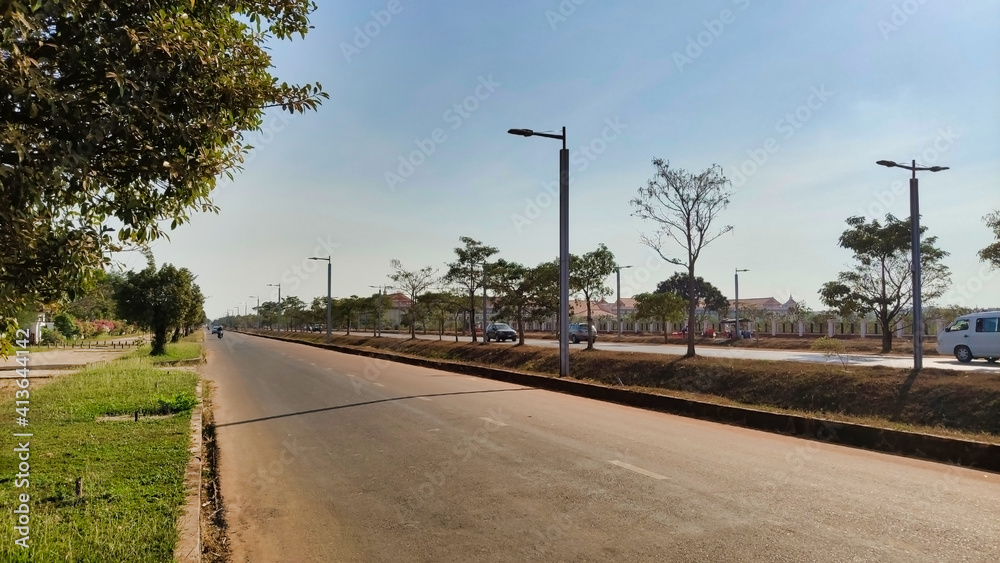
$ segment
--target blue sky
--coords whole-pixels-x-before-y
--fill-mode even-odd
[[[282,293],[308,300],[326,292],[325,264],[303,259],[332,250],[334,296],[370,293],[369,285],[388,283],[389,259],[399,258],[407,268],[445,267],[462,235],[499,247],[501,257],[531,265],[555,258],[558,251],[558,208],[548,191],[558,177],[558,140],[506,135],[508,128],[567,129],[571,156],[571,252],[584,254],[604,242],[629,269],[622,272],[623,295],[647,291],[676,271],[638,241],[652,227],[631,216],[630,198],[654,175],[654,157],[695,173],[717,162],[735,185],[731,204],[716,220],[735,229],[705,249],[696,271],[732,297],[734,267],[750,269],[740,277],[740,296],[804,299],[813,308],[822,308],[816,291],[849,263],[850,254],[835,245],[849,215],[908,217],[907,171],[875,166],[880,158],[952,167],[951,171],[921,174],[921,219],[947,252],[955,290],[942,301],[972,306],[1000,305],[1000,272],[987,271],[974,255],[992,240],[980,217],[1000,205],[1000,38],[1000,4],[994,2],[894,1],[782,2],[720,0],[701,2],[603,2],[598,0],[494,3],[406,0],[321,2],[306,39],[272,44],[276,76],[288,82],[321,82],[330,96],[318,112],[292,116],[268,113],[262,133],[247,137],[256,148],[244,171],[215,192],[221,214],[200,215],[153,248],[158,261],[190,267],[208,297],[206,311],[214,318],[260,294],[267,301],[276,295],[268,283],[282,283]],[[121,254],[130,266],[138,257]]]

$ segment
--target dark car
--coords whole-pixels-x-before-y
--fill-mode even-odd
[[[518,337],[517,332],[508,325],[504,323],[492,323],[487,326],[484,336],[485,341],[488,342],[491,340],[504,341],[508,339],[512,341],[516,341]]]

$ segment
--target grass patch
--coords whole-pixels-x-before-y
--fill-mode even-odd
[[[176,522],[184,497],[183,479],[188,456],[190,413],[186,410],[170,418],[115,422],[95,422],[99,416],[163,412],[160,400],[195,395],[198,375],[184,370],[168,371],[154,367],[149,359],[130,358],[62,377],[40,388],[30,390],[30,426],[23,430],[35,434],[30,440],[30,488],[14,488],[18,460],[12,454],[0,458],[0,506],[15,507],[17,494],[30,494],[30,549],[24,550],[14,544],[13,518],[4,518],[0,526],[0,534],[8,540],[0,543],[0,561],[172,561],[176,537]],[[11,452],[16,444],[8,432],[2,439],[4,451]],[[4,412],[14,412],[13,399],[0,400]],[[75,479],[83,477],[83,496],[75,496]]]
[[[194,360],[202,357],[202,343],[204,336],[199,330],[194,333],[182,338],[176,343],[167,342],[166,347],[166,354],[161,356],[150,356],[151,349],[151,345],[145,345],[138,348],[126,356],[132,358],[150,358],[153,363],[167,363],[185,360]]]
[[[733,404],[884,427],[989,441],[1000,444],[1000,372],[959,372],[937,369],[923,369],[915,379],[909,370],[878,366],[844,366],[834,358],[827,364],[699,357],[685,359],[675,355],[571,349],[571,371],[574,378],[617,387],[624,387],[724,404]],[[336,336],[335,344],[367,347],[428,358],[510,369],[549,376],[558,374],[558,349],[498,344],[484,346],[465,342]],[[293,337],[321,343],[325,336],[305,333]]]

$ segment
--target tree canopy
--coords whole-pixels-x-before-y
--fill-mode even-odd
[[[701,277],[695,277],[694,282],[695,298],[705,303],[705,310],[722,313],[728,310],[729,302],[719,289]],[[673,293],[687,300],[689,288],[689,277],[687,273],[677,272],[667,279],[658,283],[655,293]]]
[[[0,10],[0,248],[0,325],[22,306],[76,295],[106,264],[106,252],[128,244],[143,244],[188,221],[191,211],[216,211],[210,196],[218,177],[237,169],[249,147],[243,134],[260,129],[266,107],[297,113],[316,108],[326,95],[320,85],[291,86],[272,77],[267,41],[305,35],[315,3],[308,0],[264,0],[204,2],[185,0],[97,3],[86,0],[40,0],[36,2],[4,2]]]
[[[490,287],[495,293],[494,309],[496,317],[510,319],[515,324],[519,337],[519,345],[524,345],[524,326],[526,322],[543,320],[558,312],[558,279],[559,271],[557,262],[545,262],[533,268],[528,268],[518,263],[500,259],[489,268],[490,278]]]
[[[982,249],[979,253],[980,260],[988,263],[994,268],[1000,268],[1000,209],[987,215],[983,218],[988,228],[992,230],[996,241]]]
[[[593,326],[591,301],[603,299],[611,293],[611,289],[606,284],[606,280],[615,270],[616,264],[614,254],[601,242],[596,249],[581,256],[570,255],[570,288],[575,292],[583,294],[586,305],[587,327]],[[593,349],[593,343],[596,337],[593,331],[588,331],[589,335],[587,349]]]
[[[682,320],[684,316],[686,302],[683,297],[672,292],[658,292],[654,293],[642,293],[635,296],[636,304],[635,316],[639,319],[653,319],[661,323],[664,333],[665,342],[668,342],[669,330],[669,323]]]
[[[202,291],[193,283],[194,276],[185,268],[177,268],[167,263],[158,270],[151,263],[147,268],[139,272],[131,271],[127,273],[121,283],[116,289],[116,298],[119,316],[153,332],[152,355],[162,355],[166,353],[165,348],[167,333],[170,329],[182,329],[191,317],[190,311],[195,308],[202,310],[203,301],[198,303]]]
[[[465,295],[468,295],[468,305],[469,319],[475,319],[476,301],[476,292],[481,289],[484,282],[484,269],[487,258],[499,252],[497,248],[485,245],[479,241],[463,235],[460,239],[464,246],[453,249],[457,256],[456,260],[447,264],[448,269],[444,277],[445,281],[461,289]],[[475,322],[471,322],[472,341],[477,342]]]
[[[889,213],[882,224],[877,218],[867,223],[864,217],[849,217],[846,222],[850,227],[841,234],[839,245],[854,252],[852,269],[838,273],[837,280],[825,283],[820,290],[821,302],[843,314],[874,314],[882,332],[882,352],[890,352],[892,345],[892,332],[896,321],[913,305],[910,219],[897,219]],[[937,236],[921,238],[921,296],[926,304],[944,293],[950,282],[949,269],[940,262],[949,254],[937,248]],[[921,235],[927,228],[920,226]]]

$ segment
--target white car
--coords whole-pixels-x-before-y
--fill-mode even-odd
[[[936,349],[939,354],[945,355],[954,354],[959,362],[966,363],[976,358],[984,358],[989,362],[996,362],[1000,356],[1000,311],[990,311],[959,316],[954,322],[938,335],[938,341]]]

